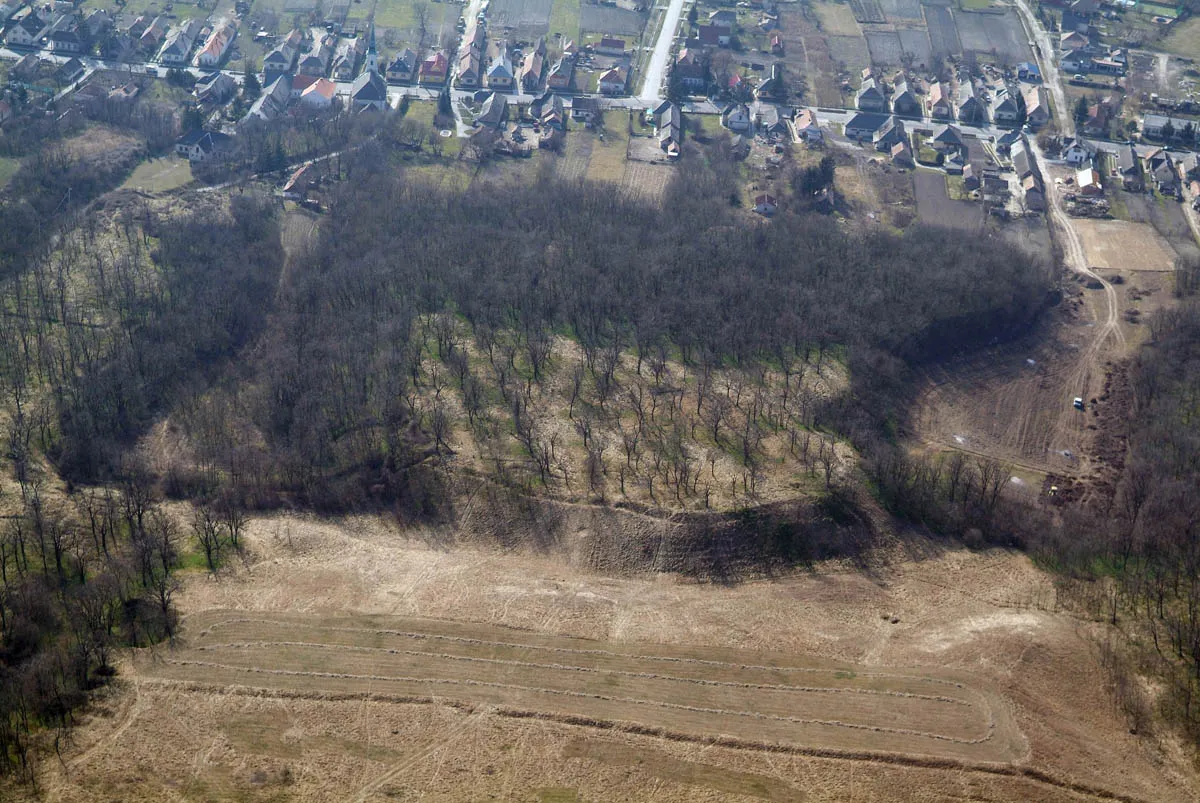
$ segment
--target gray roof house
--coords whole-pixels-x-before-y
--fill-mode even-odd
[[[987,109],[981,100],[975,93],[973,84],[969,78],[965,77],[960,79],[958,86],[957,105],[957,119],[964,124],[974,125],[988,122]]]
[[[859,141],[872,138],[875,132],[881,128],[889,119],[888,115],[875,113],[859,112],[846,123],[844,129],[845,136],[850,139]]]
[[[498,128],[507,122],[509,114],[507,96],[499,93],[492,93],[483,103],[480,113],[475,120],[476,126],[484,126],[494,128]]]
[[[907,134],[903,123],[898,117],[889,117],[882,126],[873,133],[872,141],[877,151],[890,152],[895,145],[907,141]]]
[[[365,70],[356,77],[352,86],[351,96],[356,106],[360,108],[372,108],[383,111],[387,106],[387,86],[383,77],[373,70]]]
[[[873,77],[864,79],[856,96],[856,106],[859,110],[871,112],[885,112],[888,106],[887,98],[877,86]]]
[[[922,117],[922,105],[920,100],[911,89],[907,80],[901,80],[895,84],[892,100],[892,110],[894,114],[909,117]]]

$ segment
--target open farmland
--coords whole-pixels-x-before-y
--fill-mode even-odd
[[[151,660],[138,671],[147,678],[306,693],[370,695],[415,700],[434,696],[529,716],[633,723],[696,740],[724,735],[750,746],[763,743],[840,749],[913,753],[975,761],[1010,762],[1024,753],[1025,745],[1009,714],[992,690],[969,679],[938,671],[865,671],[860,667],[812,662],[788,655],[711,649],[653,648],[542,636],[488,626],[381,617],[331,618],[247,615],[235,611],[198,613],[189,620],[184,649]]]
[[[947,7],[940,5],[928,5],[925,9],[926,18],[931,49],[934,58],[943,59],[962,52],[962,44],[960,43],[958,30],[951,10]]]
[[[974,51],[982,60],[994,59],[1003,64],[1012,65],[1034,58],[1028,43],[1028,38],[1015,11],[1009,10],[1000,14],[988,12],[955,12],[954,18],[963,51]]]

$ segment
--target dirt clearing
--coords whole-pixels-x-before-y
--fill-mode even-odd
[[[1108,270],[1145,271],[1172,271],[1176,255],[1173,250],[1149,224],[1117,220],[1076,219],[1072,222],[1080,236],[1089,264]]]

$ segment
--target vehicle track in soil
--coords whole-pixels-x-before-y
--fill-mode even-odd
[[[997,459],[1028,470],[1078,478],[1093,473],[1094,465],[1086,458],[1091,448],[1090,415],[1073,408],[1072,399],[1079,396],[1087,402],[1101,393],[1105,377],[1104,362],[1113,352],[1121,353],[1129,345],[1120,325],[1120,303],[1114,285],[1090,267],[1081,240],[1062,204],[1059,195],[1050,189],[1047,219],[1051,236],[1061,249],[1064,267],[1103,292],[1103,308],[1098,314],[1090,341],[1073,356],[1057,354],[1035,383],[982,370],[961,376],[949,376],[941,383],[931,383],[920,402],[919,423],[940,420],[938,407],[958,405],[975,408],[975,414],[959,414],[961,434],[917,425],[923,441],[929,445]],[[1047,33],[1038,26],[1025,0],[1017,0],[1017,8],[1031,40],[1039,43],[1037,59],[1042,68],[1045,84],[1055,98],[1060,129],[1068,134],[1074,129],[1062,99],[1061,78],[1054,64],[1042,56],[1055,51]],[[1048,161],[1033,137],[1029,139],[1030,152],[1043,176],[1048,176]],[[1055,381],[1058,388],[1046,386]],[[1070,455],[1066,462],[1059,458]]]

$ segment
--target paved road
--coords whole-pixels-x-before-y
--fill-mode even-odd
[[[677,32],[686,0],[670,0],[649,64],[646,70],[639,99],[643,105],[654,105],[661,101],[664,80],[673,42]]]
[[[1062,85],[1061,77],[1054,59],[1056,48],[1049,34],[1037,19],[1029,5],[1028,0],[1016,0],[1016,7],[1029,36],[1037,45],[1035,57],[1040,66],[1044,85],[1052,94],[1060,132],[1068,137],[1074,133],[1074,124]]]

